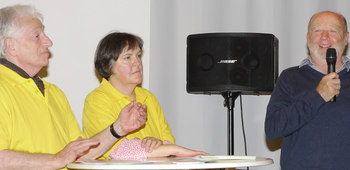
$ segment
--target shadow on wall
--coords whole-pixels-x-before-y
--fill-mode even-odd
[[[38,75],[40,78],[44,78],[48,76],[48,70],[47,72],[48,66],[44,66],[38,73]],[[49,55],[49,61],[52,57],[51,51]]]
[[[47,73],[48,66],[43,67],[41,70],[40,70],[38,74],[40,78],[44,78],[48,76],[48,71]]]
[[[265,141],[267,146],[270,151],[275,151],[281,149],[282,143],[283,142],[283,138],[273,141],[271,141],[265,137]]]

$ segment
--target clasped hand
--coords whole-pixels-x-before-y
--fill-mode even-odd
[[[332,72],[323,77],[320,82],[316,88],[316,90],[326,102],[330,101],[334,96],[338,96],[340,92],[341,84],[338,73]]]

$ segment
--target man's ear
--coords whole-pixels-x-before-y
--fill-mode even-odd
[[[14,39],[10,38],[6,38],[4,41],[5,49],[8,56],[13,56],[15,55],[15,51],[16,51]]]

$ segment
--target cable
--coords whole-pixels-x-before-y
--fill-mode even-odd
[[[240,93],[239,97],[240,95],[240,104],[241,114],[241,118],[242,130],[244,142],[245,156],[247,156],[247,146],[246,137],[244,125],[243,113],[242,100],[242,96]],[[249,167],[247,167],[247,170],[249,170]]]

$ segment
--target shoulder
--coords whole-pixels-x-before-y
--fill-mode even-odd
[[[141,94],[148,95],[153,95],[150,91],[142,87],[136,87],[135,90],[136,91]]]
[[[61,99],[66,100],[67,100],[67,98],[64,92],[56,85],[43,80],[44,86],[45,88],[45,92],[53,96],[58,97]]]
[[[100,86],[96,88],[87,95],[86,100],[90,100],[88,101],[94,100],[110,98],[108,94],[110,94],[103,89],[104,88],[100,88],[102,87]]]
[[[63,91],[56,85],[43,80],[44,85],[45,89],[50,90],[48,91],[59,93],[63,93]]]
[[[135,90],[138,95],[140,95],[144,96],[148,98],[151,98],[156,100],[156,98],[154,94],[148,90],[144,88],[140,87],[136,87]]]
[[[294,67],[290,67],[286,69],[281,72],[281,75],[286,75],[295,74],[300,71],[301,68],[298,66],[292,66]]]
[[[293,80],[294,79],[298,79],[301,75],[302,77],[309,68],[310,70],[310,67],[308,66],[298,67],[300,66],[293,66],[295,67],[291,67],[286,69],[282,71],[278,79],[280,79],[284,80],[289,79]]]

